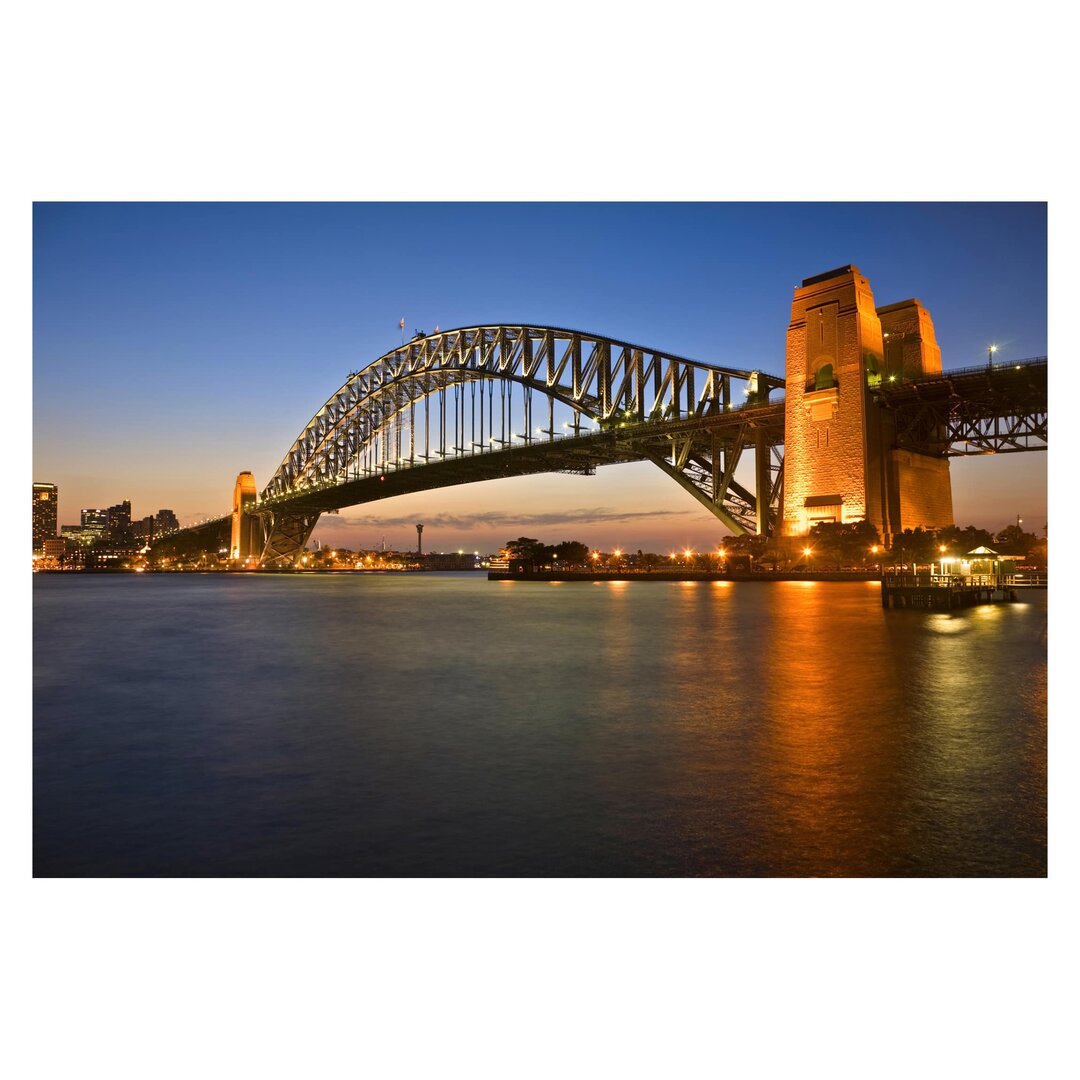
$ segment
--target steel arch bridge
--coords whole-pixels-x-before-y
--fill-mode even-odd
[[[239,535],[250,537],[250,550],[266,568],[295,566],[321,514],[416,491],[545,472],[593,473],[599,465],[651,460],[735,533],[773,534],[783,500],[785,403],[769,396],[784,385],[782,378],[757,371],[720,367],[585,332],[532,325],[488,325],[420,335],[351,375],[304,427],[259,498],[232,514],[180,530],[160,541],[178,550],[187,543],[218,551]],[[1010,364],[988,365],[867,388],[874,405],[889,414],[890,444],[936,458],[1047,449],[1047,360],[1039,357]],[[747,450],[754,459],[751,490],[734,477]]]
[[[406,492],[539,472],[592,472],[599,464],[651,460],[734,532],[768,532],[778,513],[782,490],[783,410],[768,395],[784,386],[782,377],[712,365],[582,331],[534,325],[497,325],[460,328],[417,337],[349,376],[299,434],[252,510],[262,518],[265,542],[260,563],[265,566],[293,566],[321,513]],[[753,492],[734,478],[745,449],[756,453]]]

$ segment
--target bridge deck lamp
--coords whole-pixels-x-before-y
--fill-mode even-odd
[[[988,365],[992,366],[993,359],[993,355],[998,349],[995,343],[988,346]]]

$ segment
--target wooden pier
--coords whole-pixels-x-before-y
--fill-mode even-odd
[[[883,607],[946,610],[990,603],[1013,602],[1017,601],[1017,589],[1024,586],[1016,582],[1014,575],[1000,574],[981,574],[973,575],[941,574],[929,569],[903,571],[885,571],[882,576],[881,598]]]

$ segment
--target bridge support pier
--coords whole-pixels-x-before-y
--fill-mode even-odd
[[[770,455],[772,450],[760,428],[755,434],[755,476],[756,498],[756,531],[758,536],[768,536],[772,529],[769,518],[772,480]]]
[[[268,520],[266,528],[267,539],[262,552],[261,564],[263,568],[288,569],[296,565],[320,516],[322,511],[291,513],[268,511],[264,514]]]

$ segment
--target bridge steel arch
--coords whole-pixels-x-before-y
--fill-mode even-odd
[[[496,325],[460,328],[417,337],[349,376],[299,434],[261,495],[257,509],[264,522],[263,566],[294,566],[321,513],[411,490],[542,471],[592,472],[598,464],[650,459],[734,532],[770,533],[778,513],[782,491],[783,410],[768,395],[784,385],[783,378],[754,371],[721,367],[581,331],[534,325]],[[733,476],[745,449],[755,450],[755,491],[748,490]]]

